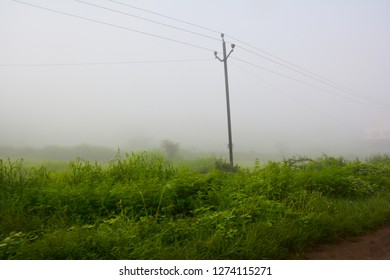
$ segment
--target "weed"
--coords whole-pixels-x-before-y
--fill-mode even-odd
[[[22,160],[0,160],[0,259],[284,259],[302,255],[305,250],[315,243],[334,240],[342,236],[359,234],[376,226],[390,222],[390,163],[387,156],[371,158],[364,162],[358,160],[348,161],[341,157],[335,158],[324,155],[319,159],[298,158],[286,159],[280,162],[271,162],[261,165],[257,161],[252,169],[233,167],[223,161],[209,158],[182,165],[169,163],[160,154],[136,153],[121,156],[119,151],[114,160],[104,166],[77,158],[63,170],[51,170],[44,166],[27,168]]]

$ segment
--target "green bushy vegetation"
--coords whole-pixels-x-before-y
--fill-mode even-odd
[[[0,259],[277,259],[304,258],[305,252],[312,246],[320,242],[330,242],[349,235],[356,235],[390,222],[390,161],[387,155],[371,157],[365,161],[348,161],[340,157],[323,156],[317,159],[295,158],[263,164],[256,162],[252,168],[231,167],[223,161],[210,158],[188,161],[181,164],[172,164],[159,155],[151,153],[139,153],[122,156],[118,153],[116,157],[104,166],[95,162],[77,159],[69,163],[64,169],[26,166],[22,160],[0,160]]]

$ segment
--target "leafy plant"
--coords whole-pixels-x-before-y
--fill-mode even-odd
[[[211,158],[180,164],[166,161],[161,155],[150,153],[134,153],[122,156],[119,152],[107,166],[78,158],[62,170],[51,170],[44,166],[27,168],[22,160],[0,160],[0,259],[281,259],[302,257],[309,246],[322,241],[330,241],[349,234],[359,234],[368,229],[390,222],[390,163],[385,156],[365,161],[348,161],[341,157],[332,157],[325,155],[317,159],[297,157],[278,162],[255,163],[253,168],[232,167],[224,161]]]

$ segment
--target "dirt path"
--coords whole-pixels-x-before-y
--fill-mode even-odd
[[[320,245],[307,254],[307,259],[312,260],[390,260],[390,226],[387,226],[362,236],[346,239],[336,243]]]

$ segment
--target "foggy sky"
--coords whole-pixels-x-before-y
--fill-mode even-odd
[[[24,146],[67,145],[89,144],[116,147],[130,145],[146,148],[157,146],[162,139],[170,139],[188,148],[227,151],[227,124],[223,64],[214,58],[213,49],[221,56],[222,48],[220,34],[191,26],[105,0],[88,2],[168,24],[218,39],[213,40],[74,1],[24,0],[35,5],[192,44],[199,48],[32,7],[8,0],[0,1],[0,145]],[[301,154],[311,150],[341,154],[367,149],[367,132],[376,127],[390,127],[389,75],[390,71],[390,2],[385,0],[346,0],[342,1],[302,0],[293,1],[271,0],[202,1],[156,0],[142,1],[118,0],[124,3],[193,23],[231,36],[226,38],[228,52],[232,43],[237,45],[228,61],[234,151],[250,151]],[[350,94],[316,81],[245,50],[245,49],[284,63],[259,50],[265,51],[353,90]],[[283,77],[240,61],[246,61],[289,77]],[[299,80],[315,87],[306,86],[291,79]],[[254,49],[236,40],[238,39],[259,49]],[[387,153],[388,145],[380,148]]]

